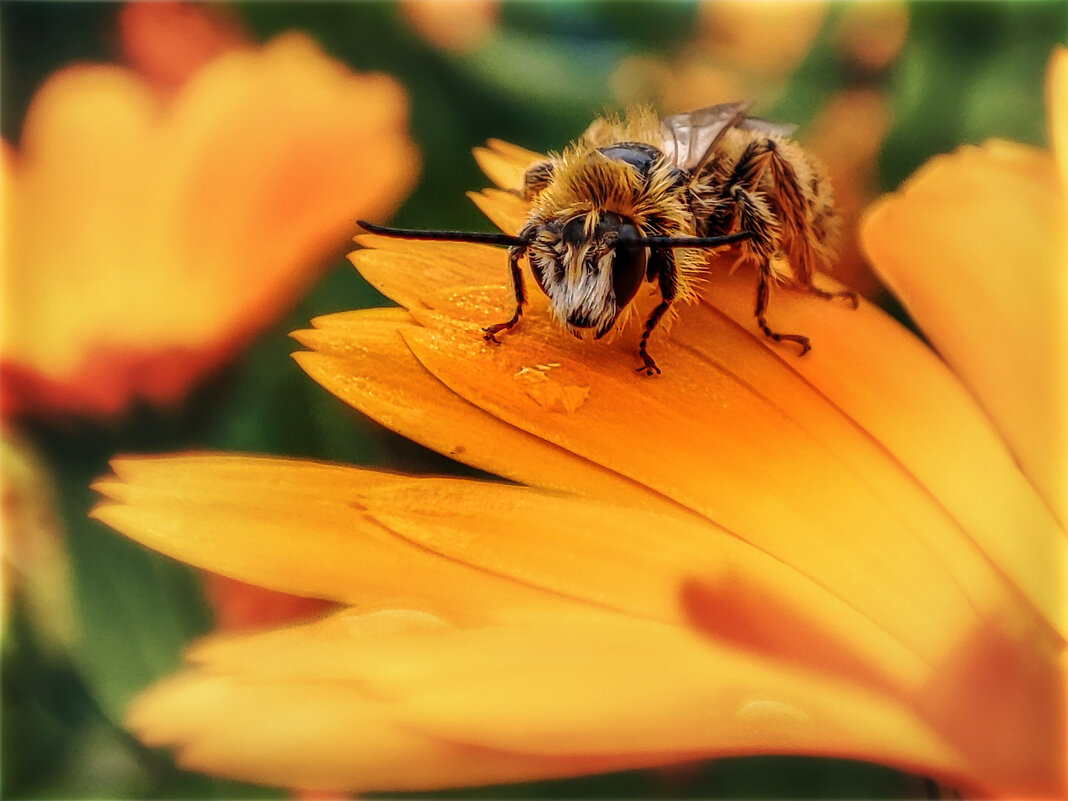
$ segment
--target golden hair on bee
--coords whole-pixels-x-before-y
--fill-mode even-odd
[[[814,158],[790,138],[795,128],[747,116],[746,103],[729,103],[661,119],[649,108],[634,108],[621,117],[599,117],[577,141],[529,168],[516,192],[531,203],[526,224],[517,236],[441,231],[405,231],[360,223],[371,232],[409,238],[480,242],[507,245],[516,306],[511,320],[484,328],[484,339],[498,344],[497,334],[514,328],[521,319],[527,298],[520,262],[524,257],[557,322],[579,337],[590,331],[597,340],[622,328],[635,306],[633,302],[643,282],[656,284],[661,300],[646,318],[639,343],[640,371],[653,376],[661,371],[647,350],[651,333],[674,312],[674,303],[694,300],[701,275],[710,268],[709,251],[731,246],[734,265],[754,266],[758,277],[755,310],[758,326],[769,339],[796,343],[803,354],[811,348],[806,336],[775,332],[765,320],[771,284],[783,284],[824,298],[843,297],[857,305],[851,292],[828,292],[812,285],[814,272],[832,266],[838,218],[824,170]]]

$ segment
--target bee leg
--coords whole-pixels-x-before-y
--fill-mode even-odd
[[[724,199],[734,204],[734,220],[736,229],[751,231],[751,239],[742,246],[743,257],[758,264],[758,282],[755,312],[758,325],[766,337],[776,342],[789,341],[799,344],[802,356],[811,349],[809,339],[802,335],[777,333],[768,326],[765,315],[770,294],[771,270],[771,257],[782,248],[782,225],[773,212],[764,193],[757,191],[768,169],[776,166],[777,145],[773,139],[751,141],[733,169],[730,183],[725,188]]]
[[[790,341],[800,344],[801,350],[799,355],[803,355],[812,349],[807,336],[791,334],[781,334],[771,330],[766,321],[765,314],[769,298],[770,284],[770,271],[765,265],[759,269],[759,277],[755,313],[758,324],[765,336],[777,342]]]
[[[523,186],[517,193],[525,200],[531,200],[539,194],[552,182],[553,174],[553,165],[551,161],[546,161],[534,165],[527,170],[524,176]]]
[[[651,333],[670,306],[672,301],[664,299],[651,313],[645,324],[639,347],[639,354],[643,361],[643,365],[637,368],[635,372],[644,372],[648,376],[661,373],[661,370],[647,351],[648,340]]]
[[[664,250],[661,257],[661,263],[658,270],[659,283],[662,299],[660,304],[654,309],[645,323],[639,346],[639,354],[644,362],[641,367],[636,368],[636,372],[644,372],[648,377],[662,372],[648,352],[648,341],[652,332],[670,307],[675,297],[677,289],[677,275],[673,256],[670,251]]]
[[[522,315],[524,306],[526,302],[526,294],[521,270],[519,266],[519,260],[526,249],[522,247],[514,247],[509,249],[509,264],[516,305],[513,317],[506,322],[491,325],[483,329],[484,333],[483,338],[487,343],[500,344],[495,334],[511,329],[516,326]]]
[[[810,293],[822,299],[829,300],[840,298],[846,299],[855,311],[859,305],[856,293],[848,290],[830,292],[811,285],[806,288]]]

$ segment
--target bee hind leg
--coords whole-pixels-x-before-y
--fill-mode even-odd
[[[811,347],[808,337],[795,334],[783,334],[773,331],[768,325],[765,317],[770,291],[770,272],[768,268],[762,266],[759,271],[759,279],[755,311],[758,324],[765,336],[777,342],[788,341],[795,342],[800,346],[801,350],[799,355],[803,355],[809,351]]]
[[[829,291],[810,285],[809,285],[806,290],[815,296],[825,300],[832,300],[838,298],[842,298],[849,302],[853,310],[858,308],[859,304],[857,296],[855,292],[847,290],[835,291]]]
[[[491,325],[483,329],[483,339],[487,342],[493,344],[501,344],[496,334],[513,329],[521,319],[526,301],[526,294],[521,270],[519,266],[519,260],[526,248],[520,247],[512,247],[509,252],[509,264],[516,305],[515,311],[511,319],[505,322]]]
[[[723,199],[734,205],[735,229],[751,232],[751,239],[742,246],[743,258],[758,265],[758,282],[755,310],[758,325],[766,337],[776,342],[794,342],[800,346],[802,356],[811,349],[809,339],[803,335],[778,333],[767,325],[766,314],[772,277],[771,259],[782,247],[783,225],[769,205],[767,196],[757,190],[769,168],[775,173],[781,166],[777,158],[777,144],[771,139],[751,142],[735,166],[729,184],[725,189]],[[779,177],[780,183],[790,188],[778,194],[793,195],[797,190],[796,184]]]

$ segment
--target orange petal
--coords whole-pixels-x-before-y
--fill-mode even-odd
[[[958,373],[999,430],[1024,471],[1063,524],[1068,520],[1068,469],[1063,455],[1068,451],[1066,372],[1068,361],[1068,280],[1064,277],[1068,247],[1068,205],[1052,159],[1047,153],[1011,143],[997,142],[934,158],[896,193],[885,198],[870,211],[861,236],[874,265],[954,371]]]
[[[933,728],[966,753],[976,767],[975,772],[1006,796],[1047,796],[1068,790],[1065,755],[1065,718],[1066,690],[1064,652],[1045,650],[1033,632],[1009,625],[998,614],[979,625],[942,664],[938,665],[924,686],[905,691],[884,684],[863,655],[828,632],[821,617],[807,615],[797,608],[779,606],[774,594],[728,577],[727,581],[698,580],[687,586],[684,598],[698,625],[718,644],[736,643],[770,658],[836,675],[867,676],[869,682],[900,698],[903,705],[916,710]]]
[[[1061,528],[1017,466],[978,405],[936,355],[889,317],[863,302],[857,312],[788,290],[773,294],[768,318],[778,330],[803,332],[811,337],[814,351],[800,359],[767,342],[756,329],[752,313],[753,277],[740,272],[730,277],[715,273],[708,281],[705,297],[774,353],[784,366],[795,372],[867,436],[954,521],[960,533],[980,549],[989,565],[1006,575],[1016,591],[1027,597],[1063,638],[1068,632],[1068,606],[1064,605],[1062,576],[1068,572],[1068,546]],[[974,571],[965,565],[963,551],[953,546],[954,538],[921,526],[916,530],[962,581]]]
[[[640,504],[650,508],[670,508],[674,505],[624,476],[613,473],[501,421],[459,398],[423,369],[403,341],[402,332],[415,326],[409,314],[400,309],[362,310],[314,319],[316,330],[296,332],[295,337],[314,352],[297,352],[293,357],[310,376],[341,399],[400,434],[457,460],[503,477],[543,487],[586,494],[623,503]]]
[[[211,609],[215,629],[223,631],[250,630],[315,618],[335,609],[335,604],[319,599],[302,597],[263,588],[206,571],[202,576],[203,589]]]
[[[810,575],[926,654],[946,647],[946,632],[973,615],[956,585],[959,580],[972,604],[1000,604],[1005,600],[997,578],[920,488],[912,486],[896,464],[776,360],[768,357],[769,380],[762,387],[779,386],[771,399],[728,371],[738,360],[732,350],[750,361],[765,352],[737,329],[708,318],[718,335],[699,335],[695,341],[716,343],[715,352],[676,354],[664,347],[664,378],[645,382],[634,376],[626,353],[567,340],[545,319],[531,319],[500,348],[472,345],[473,331],[438,321],[434,328],[408,330],[404,335],[416,356],[440,380],[463,397],[501,419],[594,462],[631,477],[694,510]],[[932,554],[927,539],[933,531],[946,540],[943,551],[961,558],[950,573]],[[930,609],[949,617],[932,625]],[[868,575],[888,578],[874,589]],[[753,501],[753,487],[759,488],[759,501]],[[568,395],[582,398],[569,406]],[[537,371],[536,365],[559,365]]]

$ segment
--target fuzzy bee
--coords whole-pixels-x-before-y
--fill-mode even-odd
[[[622,325],[643,282],[656,282],[661,300],[645,320],[638,349],[642,364],[637,371],[652,375],[661,372],[648,350],[649,336],[677,302],[694,300],[700,275],[709,268],[708,250],[732,246],[735,265],[750,265],[757,271],[755,314],[759,326],[768,339],[797,343],[802,355],[811,348],[807,336],[773,331],[766,319],[770,288],[776,282],[823,298],[844,297],[857,307],[852,292],[829,292],[812,285],[814,272],[832,266],[839,224],[829,183],[815,159],[790,138],[796,128],[747,116],[747,103],[727,103],[661,119],[648,109],[632,110],[623,118],[597,119],[575,143],[528,169],[518,193],[532,204],[526,224],[517,236],[441,231],[410,231],[360,223],[370,232],[405,238],[479,242],[507,245],[516,305],[512,318],[483,329],[488,342],[519,324],[527,298],[520,263],[524,256],[556,319],[579,338],[590,331],[597,340]]]

